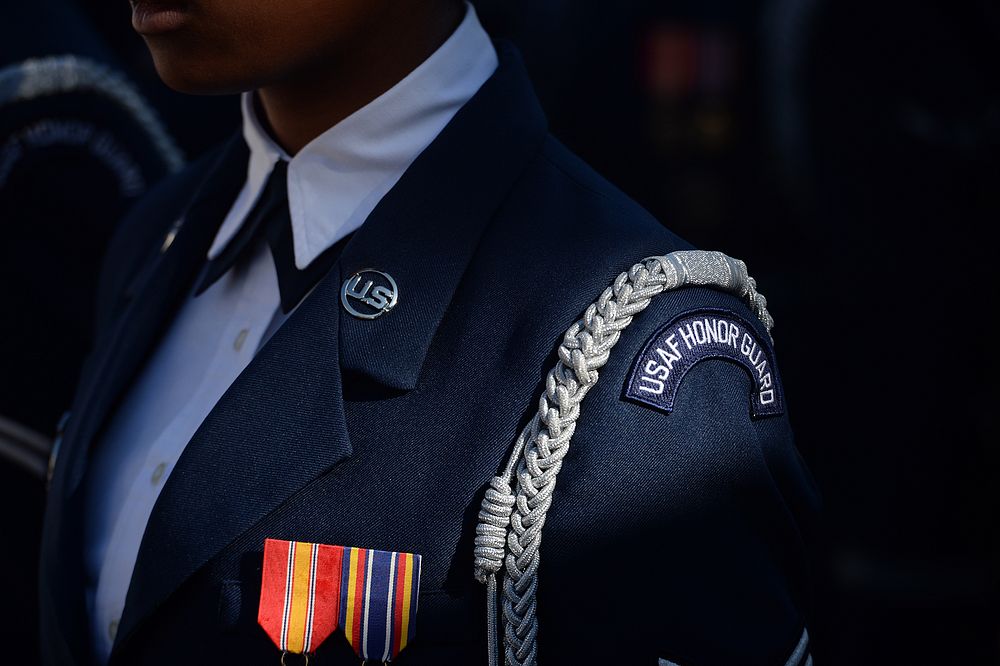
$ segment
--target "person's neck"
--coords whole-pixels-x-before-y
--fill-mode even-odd
[[[425,60],[449,37],[462,20],[466,8],[460,3],[452,3],[453,10],[429,12],[427,16],[394,17],[383,22],[359,44],[345,45],[313,69],[297,73],[280,82],[262,87],[257,90],[261,120],[277,143],[290,155],[294,155],[311,140],[387,91]]]

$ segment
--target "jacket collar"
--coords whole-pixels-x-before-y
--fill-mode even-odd
[[[340,260],[341,283],[355,272],[369,267],[391,274],[399,289],[398,303],[390,312],[374,320],[360,320],[339,308],[341,365],[346,376],[357,376],[396,390],[414,389],[430,345],[484,231],[500,203],[533,155],[537,154],[548,127],[518,54],[509,44],[497,43],[500,67],[391,190],[348,244]]]
[[[184,452],[160,495],[144,535],[111,661],[145,620],[188,578],[241,535],[351,453],[347,428],[377,428],[379,424],[346,424],[341,383],[406,391],[416,386],[429,347],[485,229],[508,190],[538,152],[546,134],[546,122],[514,47],[499,43],[497,71],[405,173],[347,245],[337,265],[268,342],[208,416]],[[369,267],[389,273],[398,283],[399,301],[392,311],[374,320],[355,319],[340,306],[340,286],[351,273]]]
[[[336,241],[359,228],[386,192],[390,190],[414,159],[424,150],[497,68],[497,55],[472,6],[467,3],[465,17],[447,40],[414,70],[375,99],[323,132],[291,157],[271,137],[256,114],[253,92],[242,94],[243,136],[251,151],[246,184],[220,228],[208,256],[215,258],[239,230],[278,159],[288,160],[288,198],[296,264],[302,270]]]

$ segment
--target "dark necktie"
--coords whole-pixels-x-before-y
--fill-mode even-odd
[[[275,165],[255,205],[236,234],[228,243],[221,254],[210,261],[195,293],[197,297],[242,259],[246,258],[259,241],[266,242],[270,248],[276,269],[282,310],[286,314],[291,311],[308,292],[333,266],[348,238],[344,238],[328,248],[303,269],[298,269],[295,264],[292,229],[287,196],[287,162],[281,159]]]

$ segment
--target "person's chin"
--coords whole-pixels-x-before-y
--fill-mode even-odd
[[[252,82],[234,72],[228,72],[227,68],[204,58],[191,57],[173,52],[168,49],[158,49],[150,45],[155,67],[159,76],[165,85],[178,92],[199,95],[218,95],[239,93],[254,87]]]

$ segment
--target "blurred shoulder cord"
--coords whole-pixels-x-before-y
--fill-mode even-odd
[[[125,77],[109,67],[83,57],[72,55],[61,55],[26,60],[0,69],[0,106],[28,100],[49,95],[86,91],[96,93],[110,99],[122,107],[133,117],[155,146],[158,155],[166,165],[169,172],[177,172],[184,164],[184,155],[168,133],[155,111]]]
[[[52,441],[43,435],[10,419],[0,416],[0,459],[11,462],[28,472],[35,478],[44,479],[46,475],[47,462],[52,445]]]

